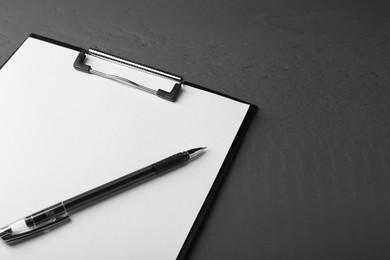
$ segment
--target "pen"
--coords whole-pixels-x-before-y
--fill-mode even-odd
[[[178,153],[167,158],[119,178],[102,185],[78,195],[49,207],[14,222],[0,229],[0,238],[5,242],[9,244],[16,243],[48,231],[70,221],[69,215],[75,212],[135,185],[157,176],[167,171],[175,168],[196,157],[202,153],[206,147],[192,149]]]

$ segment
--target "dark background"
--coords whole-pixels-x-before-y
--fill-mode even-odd
[[[191,259],[390,259],[390,100],[390,0],[316,0],[255,0],[225,1],[221,0],[187,1],[154,0],[106,1],[0,0],[0,63],[4,63],[31,32],[36,33],[85,48],[93,47],[184,76],[185,80],[243,99],[260,107],[237,157],[190,255]]]

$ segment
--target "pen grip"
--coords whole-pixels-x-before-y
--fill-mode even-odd
[[[167,170],[169,170],[179,166],[186,162],[189,158],[189,154],[185,152],[181,152],[155,163],[152,165],[156,172],[157,173],[161,173]]]

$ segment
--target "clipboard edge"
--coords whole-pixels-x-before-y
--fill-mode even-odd
[[[248,130],[259,108],[255,105],[249,103],[235,98],[230,97],[227,95],[222,94],[220,95],[249,105],[249,107],[230,148],[213,183],[191,228],[186,238],[176,259],[181,260],[186,259],[190,253],[198,237],[201,232],[202,227],[208,216],[211,211],[211,209],[215,202],[219,192],[227,175],[242,144]],[[217,94],[221,94],[213,91],[209,91],[209,89],[188,83],[194,87]]]
[[[44,41],[57,45],[74,50],[80,52],[84,50],[83,48],[63,42],[49,38],[48,37],[33,33],[32,33],[27,37],[26,41],[29,37],[36,39]]]

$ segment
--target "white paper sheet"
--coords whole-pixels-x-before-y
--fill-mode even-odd
[[[72,65],[79,52],[32,38],[28,39],[0,71],[0,227],[27,215],[64,200],[181,151],[201,146],[208,146],[207,152],[196,160],[163,176],[136,187],[72,215],[70,223],[48,233],[14,246],[0,244],[0,259],[125,259],[175,259],[182,246],[248,110],[248,105],[185,85],[177,102],[172,103],[141,91],[97,76],[76,71]],[[155,88],[171,89],[169,82],[143,77],[130,69],[107,62],[102,63],[89,57],[88,64],[138,80]]]

